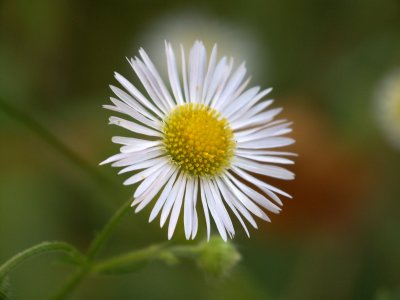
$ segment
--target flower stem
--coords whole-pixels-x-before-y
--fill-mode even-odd
[[[16,120],[27,127],[39,137],[45,141],[56,150],[67,158],[77,166],[93,178],[101,186],[105,186],[109,188],[113,191],[117,190],[118,186],[114,182],[110,180],[101,173],[93,166],[71,149],[69,148],[53,134],[38,122],[30,116],[21,110],[15,107],[4,101],[0,97],[0,110],[1,110],[10,117]]]
[[[24,261],[34,256],[45,253],[50,252],[54,252],[59,251],[64,252],[76,258],[82,255],[71,245],[64,242],[60,242],[54,241],[56,242],[43,242],[39,244],[22,251],[11,258],[2,265],[0,267],[0,280],[13,269],[18,265]]]
[[[68,280],[65,284],[51,299],[64,299],[74,291],[75,289],[86,276],[92,268],[92,264],[95,257],[101,248],[105,243],[117,225],[129,210],[131,202],[131,198],[118,209],[91,243],[88,250],[86,254],[86,262],[82,265],[81,269]]]
[[[148,247],[113,257],[96,264],[92,267],[91,272],[101,274],[119,274],[133,272],[138,270],[149,262],[156,260],[160,260],[168,264],[174,264],[178,262],[181,257],[186,257],[193,258],[198,254],[201,248],[197,245],[167,246],[166,242],[161,244],[153,245]]]
[[[133,251],[126,254],[119,255],[115,257],[110,258],[103,261],[94,265],[91,271],[94,273],[103,273],[107,274],[112,273],[126,273],[131,272],[138,269],[148,262],[154,259],[159,257],[160,253],[162,250],[162,245],[153,245],[146,248]]]

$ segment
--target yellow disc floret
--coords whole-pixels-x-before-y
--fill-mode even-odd
[[[190,103],[181,105],[172,110],[165,121],[163,129],[165,150],[173,162],[181,168],[181,170],[191,175],[207,176],[218,175],[229,166],[235,149],[235,142],[233,138],[233,133],[226,119],[222,117],[217,111],[205,105],[201,104]]]

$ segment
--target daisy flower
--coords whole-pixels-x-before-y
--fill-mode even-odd
[[[140,56],[128,60],[144,88],[146,95],[120,74],[115,73],[115,77],[125,90],[110,86],[116,97],[110,98],[113,105],[104,105],[105,108],[127,116],[129,120],[114,116],[110,117],[109,122],[129,130],[129,137],[112,137],[113,142],[122,145],[119,153],[110,157],[101,164],[111,163],[113,167],[123,167],[118,173],[135,172],[123,185],[137,184],[132,203],[136,213],[152,203],[149,222],[160,216],[160,227],[164,225],[169,217],[168,238],[172,237],[182,210],[186,239],[196,238],[199,220],[198,212],[202,207],[209,239],[212,219],[224,241],[234,236],[235,229],[231,218],[234,214],[249,236],[246,222],[257,229],[254,216],[270,222],[266,212],[279,213],[281,204],[280,196],[290,197],[290,195],[260,179],[259,175],[288,180],[294,179],[294,174],[279,165],[293,164],[287,157],[293,153],[273,150],[294,143],[293,139],[283,136],[291,131],[291,123],[286,120],[274,120],[282,108],[267,109],[274,100],[264,100],[271,89],[262,90],[258,87],[247,88],[246,69],[244,63],[233,71],[233,58],[217,58],[217,45],[213,47],[209,58],[202,42],[196,41],[189,52],[188,59],[182,46],[180,50],[181,62],[180,67],[171,44],[165,43],[169,89],[165,84],[156,68],[144,50],[139,50]]]

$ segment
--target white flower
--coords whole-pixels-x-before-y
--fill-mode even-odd
[[[377,106],[377,116],[380,122],[381,126],[392,145],[399,149],[400,149],[400,70],[397,70],[386,77],[380,85],[376,94]]]
[[[283,157],[293,153],[270,150],[292,144],[295,140],[281,135],[291,132],[290,121],[273,119],[281,112],[281,108],[266,110],[274,101],[264,99],[271,89],[262,90],[258,87],[246,88],[250,79],[245,80],[246,69],[243,63],[233,72],[233,59],[223,58],[217,61],[217,45],[213,47],[209,60],[202,42],[196,41],[190,51],[188,61],[181,45],[181,73],[179,72],[174,51],[169,43],[165,43],[170,91],[164,83],[155,67],[143,49],[139,50],[140,56],[128,60],[146,90],[147,97],[119,73],[115,73],[115,77],[126,91],[110,86],[118,99],[111,97],[112,104],[103,107],[128,116],[130,121],[114,116],[109,118],[110,123],[128,129],[134,137],[113,137],[112,142],[122,145],[119,153],[104,161],[115,167],[124,167],[119,173],[136,171],[134,175],[124,181],[125,185],[140,183],[135,191],[132,206],[136,206],[136,213],[153,201],[149,222],[159,215],[161,228],[169,216],[168,239],[172,237],[182,209],[185,235],[187,239],[196,237],[198,227],[198,210],[201,204],[204,213],[208,238],[210,234],[210,219],[213,219],[222,238],[233,237],[235,232],[231,217],[233,213],[249,236],[245,221],[257,228],[253,215],[265,220],[270,220],[264,210],[279,214],[282,203],[278,195],[291,196],[258,178],[256,174],[287,180],[293,179],[295,174],[275,164],[293,164],[291,160]]]
[[[165,57],[163,47],[160,47],[160,40],[166,39],[173,45],[181,44],[187,49],[192,46],[194,40],[200,39],[207,49],[211,49],[217,40],[219,52],[225,55],[234,57],[236,61],[246,60],[246,66],[251,73],[253,78],[257,79],[262,75],[264,79],[270,75],[260,67],[269,63],[269,50],[265,44],[261,44],[256,31],[239,22],[230,22],[230,21],[198,8],[194,10],[186,8],[179,10],[174,10],[158,17],[153,22],[149,22],[139,38],[143,43],[148,54],[151,55],[153,63],[157,65],[159,73],[163,74],[167,74],[164,65]],[[131,45],[136,49],[137,39]]]

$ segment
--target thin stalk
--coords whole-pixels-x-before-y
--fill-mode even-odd
[[[0,280],[13,269],[23,262],[31,258],[31,257],[39,255],[45,253],[54,252],[58,252],[60,251],[77,257],[82,255],[71,245],[64,242],[59,242],[43,242],[20,252],[8,260],[2,265],[0,267]]]
[[[21,110],[16,108],[8,103],[0,99],[0,108],[5,114],[19,122],[25,126],[39,137],[45,141],[51,146],[58,152],[66,157],[78,167],[93,178],[101,186],[105,186],[109,187],[113,191],[117,190],[119,186],[99,172],[98,169],[81,157],[78,154],[68,147],[53,134],[38,122],[30,116]]]
[[[198,245],[169,246],[165,243],[152,245],[151,246],[133,251],[107,259],[96,264],[92,267],[91,272],[94,273],[113,274],[126,273],[137,271],[147,263],[155,260],[159,260],[169,264],[174,264],[178,262],[181,257],[193,258],[198,254],[201,249]]]
[[[153,260],[159,258],[163,248],[163,245],[153,245],[143,249],[139,249],[131,252],[107,259],[94,265],[91,271],[94,273],[119,273],[130,272],[133,270],[138,270],[144,264]]]

